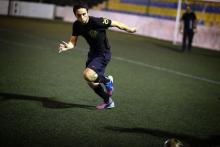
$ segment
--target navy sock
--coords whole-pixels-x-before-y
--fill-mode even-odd
[[[103,75],[99,75],[97,79],[94,81],[96,82],[105,84],[109,82],[110,82],[110,80],[104,76]]]
[[[94,90],[96,94],[100,96],[104,101],[104,102],[108,102],[109,98],[109,95],[104,91],[103,87],[99,84]]]

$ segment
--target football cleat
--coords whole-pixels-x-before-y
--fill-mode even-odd
[[[183,147],[183,143],[179,140],[175,138],[171,138],[171,139],[166,140],[164,144],[164,147]]]
[[[104,102],[96,106],[96,109],[102,110],[103,109],[110,109],[115,107],[114,101],[110,98],[109,98],[108,102]]]
[[[110,75],[107,77],[110,81],[108,83],[104,84],[106,89],[107,94],[110,96],[114,95],[113,94],[114,89],[113,84],[113,76]]]

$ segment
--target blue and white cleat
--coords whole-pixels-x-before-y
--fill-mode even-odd
[[[106,77],[111,81],[107,83],[105,85],[104,83],[106,90],[107,94],[110,96],[114,95],[113,94],[114,89],[113,84],[113,76],[110,75]]]

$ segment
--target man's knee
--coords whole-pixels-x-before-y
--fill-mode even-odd
[[[86,81],[90,82],[94,82],[98,77],[97,73],[93,70],[89,68],[86,68],[83,73],[83,76]]]

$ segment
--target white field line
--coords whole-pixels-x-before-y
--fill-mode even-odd
[[[115,59],[125,62],[137,65],[144,67],[153,69],[157,70],[162,71],[176,75],[177,75],[193,79],[202,81],[207,82],[213,84],[220,85],[220,82],[218,81],[212,80],[207,78],[196,76],[189,74],[177,71],[171,69],[165,68],[158,66],[152,65],[137,61],[124,58],[120,57],[112,57]]]
[[[115,57],[111,57],[114,59],[125,62],[132,64],[133,64],[147,68],[149,68],[165,72],[176,75],[197,80],[205,82],[212,84],[220,85],[220,82],[218,81],[213,80],[206,78],[193,75],[181,72],[166,68],[158,66],[152,65],[137,61],[129,59],[128,59],[121,57],[113,56]],[[8,44],[11,44],[21,46],[34,48],[39,49],[44,49],[41,47],[34,46],[23,44],[25,43],[13,42],[9,41],[1,39],[0,38],[0,42]],[[87,50],[79,48],[77,48],[74,50],[86,52]],[[58,49],[57,50],[58,52]]]

